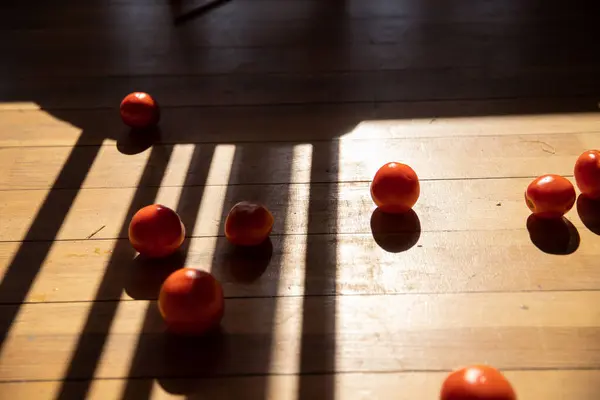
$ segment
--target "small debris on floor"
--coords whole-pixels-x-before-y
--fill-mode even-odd
[[[104,229],[106,225],[104,225],[102,226],[95,231],[90,234],[86,239],[90,239],[98,233],[103,229]]]
[[[502,205],[501,202],[499,202],[495,205],[497,206],[498,206],[498,207]]]
[[[519,307],[523,310],[529,310],[529,307],[526,305],[523,304]]]

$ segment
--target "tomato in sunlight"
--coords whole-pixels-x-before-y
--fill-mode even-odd
[[[165,257],[177,251],[184,241],[185,235],[185,228],[180,218],[176,212],[165,206],[158,204],[154,204],[141,208],[133,217],[129,226],[129,239],[133,247],[142,255],[155,258]]]
[[[139,129],[149,128],[157,124],[160,118],[160,112],[158,104],[149,94],[142,92],[134,92],[127,95],[122,101],[120,107],[120,114],[124,123],[132,128]]]
[[[532,181],[528,186],[525,193],[525,200],[528,207],[535,215],[541,218],[560,218],[572,208],[576,199],[576,193],[574,187],[570,181],[562,176],[552,174],[548,174],[539,177]]]
[[[390,162],[381,167],[377,172],[372,182],[370,190],[372,199],[382,212],[389,213],[404,213],[410,210],[418,200],[420,193],[420,187],[419,180],[416,173],[410,166],[396,162]]]
[[[218,327],[224,314],[224,297],[221,284],[209,273],[191,268],[184,268],[174,272],[166,279],[161,288],[158,303],[160,312],[167,325],[168,330],[174,333],[190,335],[200,335],[208,332]]]
[[[579,156],[576,162],[574,170],[574,175],[576,183],[581,193],[592,199],[600,199],[600,151],[596,150],[589,150]]]
[[[516,400],[516,395],[514,390],[509,382],[500,371],[490,366],[480,365],[473,365],[457,370],[449,374],[442,385],[440,400]]]
[[[250,202],[244,201],[236,204],[230,211],[227,216],[225,224],[225,233],[226,237],[232,244],[242,246],[255,246],[264,242],[268,237],[272,230],[274,222],[274,218],[270,211],[263,205]]]

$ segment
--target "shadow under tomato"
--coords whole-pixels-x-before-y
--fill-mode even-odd
[[[161,137],[161,131],[159,126],[154,126],[144,129],[136,129],[132,128],[126,133],[121,136],[117,141],[117,149],[121,154],[132,155],[142,153],[154,144],[159,142]]]
[[[594,200],[582,194],[577,198],[577,209],[579,216],[583,223],[589,230],[598,235],[600,235],[600,200]]]
[[[220,362],[229,359],[228,352],[227,336],[220,328],[201,336],[183,336],[166,333],[160,336],[157,351],[162,371],[160,376],[166,378],[159,378],[158,382],[164,390],[172,394],[187,395],[202,393],[203,386],[211,381],[205,379],[214,376]]]
[[[258,279],[266,270],[271,261],[273,253],[273,247],[271,239],[267,238],[261,245],[244,247],[242,246],[230,246],[230,248],[223,257],[223,266],[225,270],[235,281],[249,283]]]
[[[127,295],[137,300],[153,300],[157,299],[161,286],[171,273],[183,267],[185,262],[185,256],[178,251],[172,255],[164,258],[156,259],[147,258],[138,254],[129,267],[129,272],[125,282],[124,288]]]
[[[373,237],[377,244],[383,249],[389,252],[395,253],[405,251],[414,246],[418,241],[420,237],[421,229],[420,221],[417,214],[412,210],[402,214],[388,214],[383,212],[378,208],[372,213],[370,224]]]
[[[578,249],[580,242],[580,236],[575,226],[567,219],[563,217],[554,219],[546,219],[537,217],[532,213],[527,220],[527,227],[532,243],[542,251],[546,253],[560,255],[566,255],[574,253]]]

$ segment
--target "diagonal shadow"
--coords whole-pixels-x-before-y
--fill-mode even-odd
[[[336,323],[336,284],[335,280],[324,280],[324,276],[336,277],[337,251],[338,187],[337,178],[326,184],[312,183],[318,173],[317,165],[338,165],[338,145],[334,143],[314,143],[313,152],[308,212],[308,234],[321,233],[333,234],[332,239],[321,237],[308,237],[306,251],[305,284],[302,317],[302,328],[298,393],[298,399],[316,399],[331,400],[335,398],[334,373],[336,369],[335,363],[336,345],[335,341]],[[316,373],[322,374],[323,380],[319,387],[306,378]],[[323,272],[324,267],[331,271]],[[312,262],[319,259],[322,262]]]
[[[108,302],[98,301],[93,302],[75,349],[60,389],[55,398],[61,400],[82,399],[86,397],[120,302],[116,300]],[[124,287],[123,276],[119,271],[125,265],[129,265],[135,254],[128,241],[121,238],[127,238],[129,221],[138,209],[155,201],[159,186],[148,186],[154,182],[160,182],[165,172],[173,151],[173,147],[153,147],[146,164],[139,183],[124,220],[118,236],[122,240],[117,240],[111,256],[94,299],[120,299]],[[83,379],[86,381],[73,386],[70,381]]]
[[[162,361],[163,376],[158,382],[168,392],[186,395],[188,399],[196,399],[209,389],[203,382],[202,378],[218,375],[231,375],[252,373],[256,377],[252,390],[253,399],[267,398],[268,374],[271,363],[272,329],[276,303],[275,299],[259,299],[261,307],[252,307],[245,317],[248,321],[260,320],[267,334],[241,334],[225,331],[207,340],[195,341],[184,340],[176,344],[170,344],[169,353],[178,355],[176,359],[172,356]],[[242,185],[230,183],[246,182],[251,178],[253,183],[266,182],[277,163],[284,163],[292,151],[291,146],[286,148],[284,152],[271,153],[267,144],[255,152],[241,145],[236,148],[232,165],[232,170],[224,201],[223,215],[220,219],[219,235],[222,235],[225,217],[232,205],[242,200],[263,202],[272,210],[276,210],[274,232],[282,231],[286,221],[288,202],[288,193],[284,192],[275,200],[277,204],[267,202],[274,199],[272,192],[264,190],[264,185]],[[229,244],[225,237],[219,236],[216,243],[212,261],[211,272],[226,285],[248,285],[247,290],[263,287],[259,276],[254,275],[252,282],[237,280],[231,269],[236,268],[235,247]],[[272,261],[263,273],[273,285],[257,295],[269,297],[277,293],[280,270],[279,261]],[[241,300],[232,299],[226,290],[227,301],[225,318],[231,314],[235,315],[235,310]],[[253,261],[242,260],[242,268],[254,268]],[[286,165],[284,180],[289,181],[290,168]],[[171,378],[189,378],[181,380]],[[277,153],[281,158],[275,157]]]
[[[153,372],[146,370],[153,365],[157,365],[155,355],[161,352],[161,348],[164,344],[161,333],[152,333],[152,327],[160,326],[162,322],[161,316],[156,311],[156,302],[150,301],[147,307],[138,342],[133,355],[126,385],[122,395],[122,399],[150,399],[153,381],[148,379],[137,381],[131,379],[143,376],[147,376]],[[215,150],[215,145],[208,145],[202,146],[196,145],[187,172],[176,210],[187,230],[186,236],[192,236],[197,219],[211,163]],[[190,245],[190,239],[188,238],[174,261],[172,257],[165,260],[159,260],[155,263],[141,264],[134,273],[145,274],[144,267],[160,269],[151,273],[160,274],[165,280],[173,270],[183,266],[186,260]],[[153,282],[155,287],[145,289],[155,294],[151,300],[155,300],[160,288],[162,278]]]
[[[8,297],[16,306],[5,309],[0,315],[0,350],[6,338],[13,322],[35,279],[50,251],[57,235],[91,167],[99,152],[100,147],[96,147],[92,150],[80,145],[85,142],[85,130],[79,137],[48,194],[35,217],[25,237],[5,273],[0,286],[0,299],[4,300],[4,296]],[[36,247],[36,252],[32,254],[28,247],[28,243],[39,239],[44,238],[43,245]],[[66,191],[58,190],[63,187],[70,187],[75,189]]]

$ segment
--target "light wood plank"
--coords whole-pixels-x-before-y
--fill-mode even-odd
[[[118,398],[126,386],[131,385],[134,392],[143,393],[150,387],[150,395],[147,400],[187,399],[196,400],[219,398],[242,398],[250,400],[296,400],[299,376],[268,376],[260,377],[184,380],[174,380],[162,379],[158,381],[142,380],[138,381],[110,380],[100,380],[93,382],[87,398],[91,400],[101,400]],[[364,400],[366,395],[371,400],[412,400],[416,397],[424,399],[433,399],[439,396],[439,391],[446,373],[439,372],[429,373],[394,373],[376,374],[364,373],[306,376],[301,378],[307,398],[321,394],[324,387],[332,386],[336,397],[351,400]],[[599,388],[600,371],[585,371],[560,370],[558,371],[506,371],[505,374],[511,382],[520,398],[529,399],[560,400],[571,398],[579,400],[596,400]],[[0,391],[10,398],[16,400],[53,398],[62,382],[52,381],[48,382],[0,383]],[[76,387],[86,385],[79,382],[69,382],[67,385]]]
[[[432,69],[342,73],[254,74],[199,76],[110,77],[96,78],[43,78],[16,79],[0,82],[0,98],[6,101],[32,101],[47,109],[78,109],[116,107],[125,94],[139,89],[153,94],[160,104],[168,106],[210,106],[374,102],[482,99],[525,97],[564,96],[595,96],[600,90],[597,67],[584,65],[568,67],[503,68],[491,74],[489,68]]]
[[[160,143],[223,143],[253,141],[270,141],[283,142],[328,140],[340,137],[363,139],[411,138],[453,136],[490,136],[594,132],[600,125],[600,112],[582,112],[583,110],[598,111],[597,98],[565,99],[540,99],[408,103],[330,105],[301,107],[295,106],[238,108],[230,107],[205,109],[199,108],[162,108]],[[128,130],[123,124],[116,110],[42,110],[34,103],[5,103],[0,106],[0,147],[84,145],[99,145],[109,138],[124,148],[128,143]],[[564,111],[580,111],[574,114]],[[518,115],[500,115],[496,114],[522,114]]]
[[[185,222],[199,214],[195,224],[187,227],[189,236],[212,236],[222,233],[221,223],[229,210],[236,202],[247,199],[264,203],[275,215],[274,234],[371,233],[370,221],[374,206],[369,194],[369,182],[357,183],[230,186],[229,192],[227,186],[187,187],[179,210]],[[421,183],[421,196],[415,208],[422,231],[487,231],[524,229],[530,212],[524,203],[523,193],[531,179],[506,179],[427,181]],[[110,239],[120,236],[121,227],[131,217],[127,215],[136,188],[117,189],[83,189],[76,192],[76,198],[56,238],[43,228],[29,234],[28,240],[82,240],[103,227],[93,238]],[[47,193],[42,190],[15,191],[3,191],[0,215],[9,216],[0,227],[0,241],[18,241],[23,239]],[[164,187],[158,201],[172,208],[176,208],[181,187]],[[135,210],[152,201],[155,188],[139,188],[138,197],[146,200],[143,204],[134,204],[131,208]],[[72,189],[66,189],[53,192],[53,200],[60,204],[61,198],[70,199],[75,195]],[[575,209],[566,214],[576,227],[583,227]],[[61,215],[52,215],[52,220],[63,219]],[[202,203],[198,209],[198,198]]]
[[[88,322],[82,352],[104,341],[104,335],[110,331],[95,374],[96,378],[122,378],[126,376],[186,377],[210,374],[223,375],[276,373],[344,372],[448,370],[464,364],[487,362],[502,369],[598,369],[600,365],[600,314],[595,306],[600,300],[600,292],[556,292],[552,293],[493,293],[449,295],[361,296],[227,300],[222,337],[202,341],[168,340],[155,305],[150,303],[150,315],[146,316],[147,302],[96,303],[93,320]],[[49,304],[23,305],[2,349],[0,380],[45,379],[60,379],[68,365],[71,353],[90,308],[90,303],[57,303]],[[78,360],[87,366],[71,369],[71,378],[89,378],[85,373],[96,360],[89,358]],[[131,353],[138,344],[138,334],[143,323],[142,348],[130,374]],[[308,346],[312,354],[299,367],[298,358],[300,346]],[[211,349],[210,354],[201,355],[204,346]],[[2,312],[14,306],[1,306]]]
[[[1,303],[75,301],[133,299],[156,299],[160,285],[169,273],[181,265],[212,271],[222,284],[228,297],[319,295],[328,294],[374,294],[513,291],[600,290],[600,273],[594,261],[600,256],[600,241],[591,231],[580,229],[581,243],[576,253],[560,257],[544,253],[532,244],[527,231],[435,232],[407,235],[396,240],[406,248],[413,247],[400,254],[387,251],[376,243],[371,235],[323,235],[272,237],[272,254],[268,249],[249,259],[244,253],[238,253],[222,238],[216,241],[211,238],[193,238],[186,246],[187,257],[154,264],[134,259],[135,255],[127,240],[97,240],[54,243],[31,288],[24,293],[22,285],[18,284],[25,277],[17,272],[36,267],[37,255],[47,250],[47,243],[0,243],[0,276],[4,276],[9,267],[18,273],[11,275],[12,286],[7,281],[0,295]],[[124,289],[97,292],[108,273],[112,285]],[[13,264],[13,256],[21,245],[25,256]],[[308,279],[300,266],[311,265]]]
[[[180,145],[156,151],[176,153],[166,170],[166,177],[156,176],[154,181],[143,182],[150,186],[162,185],[167,186],[181,185],[183,176],[187,185],[208,185],[290,183],[291,177],[299,174],[307,180],[294,183],[370,181],[383,162],[395,160],[409,164],[417,171],[420,179],[468,179],[514,177],[535,177],[548,172],[572,176],[574,162],[581,153],[600,143],[600,133],[584,134],[542,135],[491,137],[446,137],[415,139],[361,140],[345,140],[331,143],[320,142],[309,145],[298,143],[280,144],[250,143],[236,144],[235,151],[242,154],[230,168],[239,172],[230,178],[229,169],[214,170],[209,179],[199,170],[198,165],[209,165],[206,159],[215,156],[215,145]],[[0,190],[11,189],[74,188],[77,183],[66,178],[55,184],[56,178],[72,151],[69,147],[13,148],[0,149]],[[124,155],[114,144],[99,148],[89,147],[78,149],[83,159],[93,158],[98,153],[93,166],[84,183],[85,188],[112,187],[135,187],[138,183],[139,177],[149,161],[150,149],[136,155]],[[312,159],[311,154],[334,153],[331,158]],[[164,159],[154,161],[153,168],[164,168]],[[220,165],[220,160],[215,158],[212,165]],[[469,162],[465,163],[465,155],[469,156]],[[268,165],[269,171],[260,171]]]

